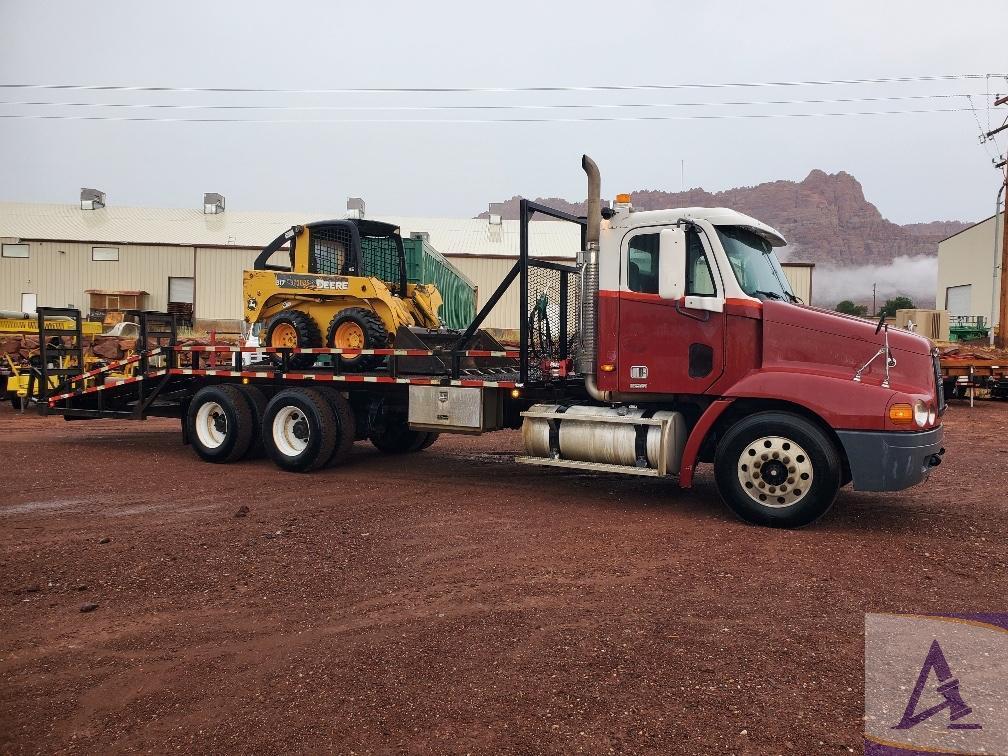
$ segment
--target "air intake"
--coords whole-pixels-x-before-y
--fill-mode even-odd
[[[346,206],[347,212],[346,217],[349,219],[363,219],[365,216],[365,203],[363,199],[358,197],[348,197]]]
[[[81,188],[80,193],[80,204],[82,210],[92,210],[104,208],[106,205],[106,195],[102,191],[90,188]]]
[[[225,199],[223,195],[213,192],[203,194],[203,208],[204,214],[219,214],[224,212],[225,208]]]

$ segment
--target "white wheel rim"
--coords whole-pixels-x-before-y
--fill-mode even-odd
[[[791,439],[775,436],[769,436],[754,440],[741,451],[737,466],[738,478],[743,490],[758,505],[774,508],[784,508],[793,506],[805,498],[813,482],[814,475],[811,461],[806,451]]]
[[[206,402],[200,406],[196,418],[195,427],[197,438],[203,446],[209,449],[215,449],[221,446],[226,440],[228,431],[227,417],[221,405],[215,402]]]
[[[295,457],[304,451],[310,439],[310,429],[307,419],[301,409],[295,406],[289,405],[280,409],[273,421],[272,429],[273,439],[276,447],[284,456]]]

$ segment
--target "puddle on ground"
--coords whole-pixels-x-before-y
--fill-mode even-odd
[[[4,506],[0,504],[0,514],[19,514],[49,511],[68,510],[85,504],[83,500],[69,499],[48,499]]]

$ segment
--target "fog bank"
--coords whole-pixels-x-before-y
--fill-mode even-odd
[[[831,308],[844,299],[872,306],[872,284],[877,286],[876,297],[878,306],[884,305],[885,300],[900,295],[909,296],[918,307],[929,308],[934,307],[937,276],[937,257],[911,257],[901,256],[894,258],[890,265],[870,265],[847,267],[817,264],[813,272],[812,295],[814,305]]]

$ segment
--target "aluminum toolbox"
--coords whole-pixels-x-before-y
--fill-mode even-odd
[[[498,429],[503,425],[503,410],[502,395],[499,390],[472,387],[410,385],[409,390],[409,405],[408,418],[411,429],[476,434]]]

